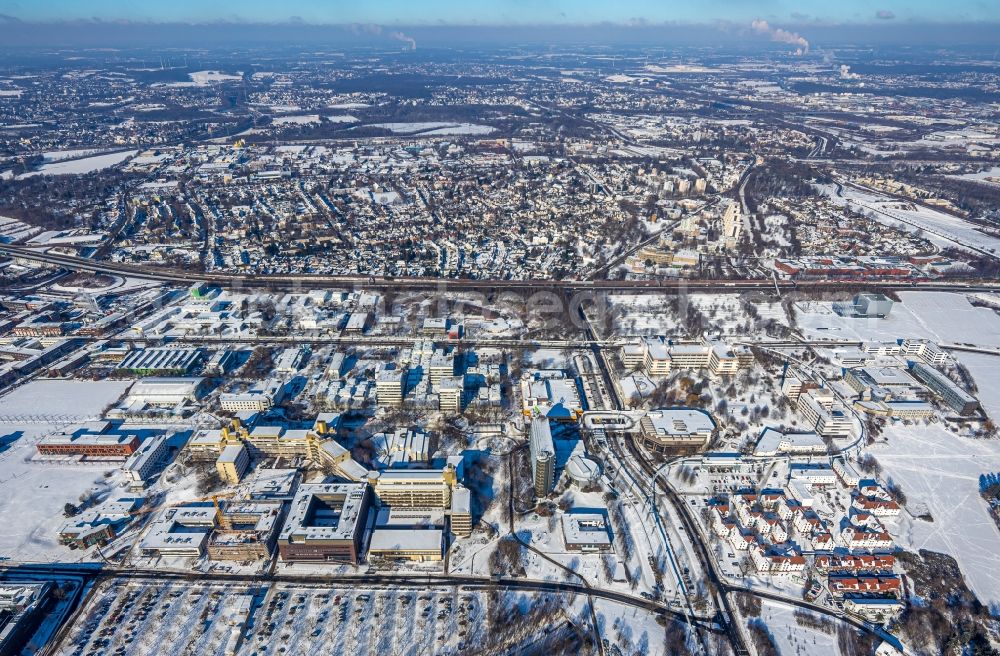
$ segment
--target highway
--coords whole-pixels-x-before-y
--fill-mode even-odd
[[[559,290],[580,293],[620,292],[733,293],[748,291],[772,291],[776,286],[783,291],[811,291],[840,290],[847,286],[853,289],[991,292],[1000,289],[1000,280],[963,279],[952,281],[880,280],[773,280],[769,278],[742,280],[684,278],[645,280],[456,279],[436,277],[398,277],[361,275],[279,274],[246,275],[214,272],[206,273],[93,260],[76,256],[40,251],[16,245],[0,244],[0,252],[8,256],[77,271],[106,273],[185,286],[200,283],[231,289],[264,289],[278,291],[307,291],[311,289],[346,288],[399,291],[434,291],[442,293],[464,291],[519,291],[530,295],[538,292]]]

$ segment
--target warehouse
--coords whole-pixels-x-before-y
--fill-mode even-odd
[[[138,381],[132,386],[126,399],[124,405],[128,407],[142,406],[171,407],[187,402],[194,402],[202,396],[207,386],[207,379],[198,377],[194,378],[180,377],[150,377]]]

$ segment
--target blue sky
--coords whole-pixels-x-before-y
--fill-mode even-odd
[[[619,23],[650,22],[714,23],[719,21],[745,23],[758,18],[781,24],[838,23],[946,22],[955,23],[1000,20],[1000,0],[835,0],[578,0],[168,0],[0,0],[0,13],[29,21],[84,19],[181,22],[223,20],[257,22],[269,22],[299,19],[312,23],[367,23],[412,25],[429,24],[481,24],[596,23],[606,21]]]

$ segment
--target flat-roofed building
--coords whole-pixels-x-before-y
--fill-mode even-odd
[[[715,422],[708,413],[696,408],[670,408],[650,411],[645,414],[640,421],[639,439],[646,449],[655,454],[664,454],[691,453],[706,447],[716,429]]]
[[[278,539],[278,548],[281,559],[289,562],[300,561],[343,562],[357,564],[361,558],[361,539],[367,519],[371,498],[370,487],[365,483],[301,484],[291,505]]]
[[[225,447],[216,462],[216,469],[223,481],[231,485],[235,485],[239,483],[248,469],[250,464],[250,457],[246,447],[242,444],[232,444]]]
[[[301,477],[301,473],[298,469],[286,468],[257,467],[245,484],[248,488],[248,497],[252,500],[268,501],[272,500],[281,501],[291,501],[298,487]]]
[[[779,454],[826,454],[827,446],[817,432],[784,432],[768,427],[763,430],[754,449],[754,456],[775,456]]]
[[[149,348],[134,350],[126,356],[116,368],[126,370],[138,375],[182,376],[188,374],[201,359],[202,353],[200,349],[194,348]]]
[[[60,528],[58,533],[60,543],[71,545],[85,549],[98,544],[105,544],[115,538],[134,518],[133,512],[142,505],[144,499],[124,497],[113,500],[108,500],[73,517]]]
[[[669,347],[670,368],[673,370],[680,369],[702,369],[709,368],[711,359],[711,354],[712,350],[706,345],[698,343],[699,344],[674,344]]]
[[[565,372],[560,370],[542,370],[525,374],[520,381],[524,416],[543,415],[554,421],[575,421],[583,414],[584,409],[576,379],[567,376]]]
[[[440,383],[443,378],[454,376],[454,354],[446,354],[443,350],[437,349],[429,360],[428,369],[428,373],[431,384],[436,387]]]
[[[861,367],[847,370],[844,374],[844,381],[859,393],[881,398],[904,395],[909,391],[918,387],[917,381],[904,369],[897,367]]]
[[[467,488],[463,486],[455,486],[452,491],[452,502],[450,515],[451,529],[456,536],[463,537],[469,537],[472,532],[472,518],[471,491]]]
[[[210,534],[214,530],[217,512],[215,505],[211,502],[195,502],[181,506],[168,508],[153,522],[139,543],[140,550],[145,556],[199,557],[204,554],[204,547]]]
[[[133,433],[116,431],[110,422],[96,421],[73,425],[58,432],[43,436],[36,445],[37,452],[42,455],[60,455],[115,458],[127,458],[139,448],[141,442],[139,436]]]
[[[226,503],[218,515],[219,528],[212,533],[206,547],[209,558],[216,560],[242,561],[269,558],[272,554],[281,525],[282,501],[241,500]]]
[[[381,504],[406,508],[435,508],[446,509],[450,507],[452,502],[452,489],[459,485],[461,456],[456,456],[443,469],[391,469],[369,472],[368,479],[374,490],[375,495]]]
[[[620,356],[623,366],[627,369],[635,369],[641,366],[644,366],[646,353],[645,341],[627,343],[621,346],[620,352]]]
[[[913,362],[910,367],[911,373],[944,402],[961,416],[967,416],[976,412],[980,406],[977,399],[960,387],[944,374],[928,364],[920,362]]]
[[[593,512],[569,512],[562,515],[561,524],[565,547],[569,551],[593,553],[610,552],[612,547],[607,520],[604,514]]]
[[[443,557],[443,530],[435,528],[414,529],[376,528],[372,533],[368,548],[368,554],[369,558],[392,560],[406,560],[419,562],[440,561]]]
[[[729,346],[719,341],[710,345],[708,367],[715,375],[735,375],[741,369],[751,366],[755,358],[750,348],[744,345]]]
[[[668,345],[661,340],[647,340],[645,346],[644,366],[648,375],[668,375],[672,365]]]
[[[375,380],[377,404],[381,406],[397,406],[402,404],[405,393],[405,388],[406,374],[405,370],[398,369],[394,370],[385,370],[378,373]]]
[[[269,410],[282,401],[284,395],[285,381],[275,378],[270,378],[265,381],[255,385],[245,392],[239,393],[224,393],[219,396],[219,403],[222,410],[229,412],[243,412],[247,411],[262,412]]]
[[[47,581],[43,582],[24,580],[0,583],[0,656],[12,656],[20,653],[45,616],[45,610],[55,584]]]
[[[854,426],[850,412],[828,389],[813,389],[799,397],[796,407],[797,412],[801,415],[805,424],[823,437],[848,437],[853,434]]]
[[[164,434],[150,436],[143,441],[138,449],[128,457],[122,468],[133,488],[144,488],[146,482],[150,477],[162,464],[169,450],[168,436]]]
[[[399,428],[392,432],[379,433],[372,436],[371,443],[375,453],[372,463],[379,468],[405,468],[417,466],[425,466],[430,457],[430,436],[421,430]]]
[[[464,390],[463,377],[459,376],[448,376],[440,379],[438,387],[439,408],[441,412],[456,414],[461,413],[462,409],[462,399]]]
[[[171,407],[186,402],[194,402],[202,396],[207,384],[207,379],[199,377],[168,377],[153,376],[139,380],[133,384],[125,401],[125,405],[146,405],[162,407]]]

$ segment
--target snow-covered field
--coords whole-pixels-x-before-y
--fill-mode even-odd
[[[38,170],[22,174],[17,178],[21,179],[41,175],[59,175],[82,174],[104,169],[117,165],[137,154],[138,150],[123,151],[70,160],[57,160],[42,165]]]
[[[208,84],[226,81],[237,81],[242,79],[242,73],[232,74],[228,74],[217,71],[199,71],[190,73],[189,76],[196,85],[203,86]]]
[[[295,115],[275,117],[272,121],[272,125],[278,126],[287,125],[298,125],[313,124],[321,122],[318,114],[311,114],[307,115]]]
[[[800,625],[794,618],[795,608],[789,605],[773,601],[763,601],[760,618],[768,627],[780,653],[784,656],[805,655],[812,656],[828,655],[837,656],[839,652],[836,634]]]
[[[43,380],[29,383],[0,398],[0,442],[7,447],[0,452],[0,551],[1,557],[31,561],[71,558],[73,553],[58,545],[56,531],[64,523],[63,506],[68,502],[77,503],[81,494],[93,492],[100,495],[110,492],[120,480],[120,469],[113,465],[81,465],[46,463],[30,460],[36,453],[35,444],[40,437],[66,424],[99,416],[105,406],[119,397],[131,383],[118,381],[88,382]]]
[[[492,133],[496,129],[490,126],[465,123],[439,122],[389,122],[372,124],[369,127],[383,128],[397,134],[414,134],[419,133],[427,135],[460,135],[464,134],[479,135]]]
[[[938,425],[922,426],[891,425],[884,430],[889,444],[875,446],[871,451],[883,467],[883,476],[898,482],[907,498],[907,509],[926,507],[934,522],[915,519],[904,513],[895,528],[890,522],[890,530],[900,544],[912,550],[923,548],[947,553],[955,557],[969,586],[984,603],[1000,603],[1000,531],[988,513],[986,504],[979,494],[979,475],[989,472],[1000,472],[1000,440],[976,440],[959,437]]]
[[[926,338],[945,343],[967,343],[982,346],[1000,346],[1000,317],[990,309],[972,306],[965,295],[954,293],[913,291],[900,293],[901,303],[894,304],[889,316],[883,319],[852,318],[839,316],[830,309],[830,303],[797,304],[797,321],[805,336],[814,339],[872,340],[894,340],[898,338]]]

